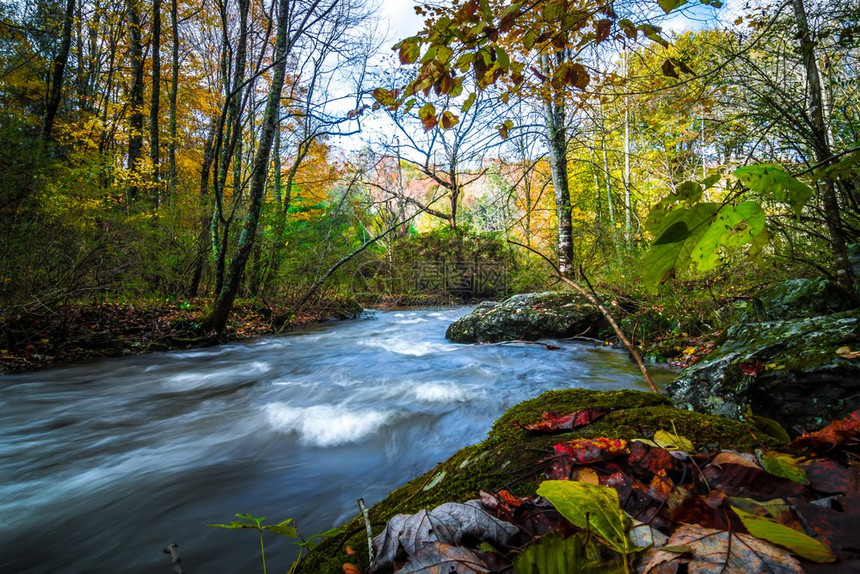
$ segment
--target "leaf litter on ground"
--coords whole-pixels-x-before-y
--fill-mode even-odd
[[[480,500],[443,504],[430,511],[395,516],[373,541],[377,557],[369,572],[490,572],[497,573],[616,572],[663,573],[684,572],[735,574],[751,572],[799,573],[809,571],[849,571],[860,562],[860,548],[855,537],[860,528],[860,415],[858,411],[815,432],[805,434],[791,443],[791,453],[766,450],[746,453],[729,450],[697,451],[695,445],[671,426],[648,438],[624,440],[601,437],[561,441],[547,454],[543,481],[534,497],[520,497],[508,488],[480,494]],[[560,433],[589,424],[606,413],[598,409],[584,409],[564,415],[545,413],[539,422],[521,427],[528,433]]]

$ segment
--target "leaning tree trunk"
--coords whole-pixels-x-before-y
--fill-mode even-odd
[[[824,105],[820,77],[815,54],[815,43],[810,34],[806,12],[803,0],[791,0],[798,28],[800,48],[805,68],[808,92],[811,135],[812,143],[818,163],[825,163],[831,161],[833,154],[828,138],[828,134],[824,117]],[[853,285],[852,269],[848,257],[846,236],[841,219],[837,195],[834,183],[829,176],[822,181],[822,198],[826,223],[830,237],[836,270],[837,281],[843,287],[850,290]]]
[[[253,162],[249,193],[250,203],[239,238],[236,252],[231,262],[224,285],[218,294],[212,309],[205,322],[207,328],[219,334],[223,332],[238,291],[246,265],[253,248],[265,191],[271,151],[275,132],[278,127],[280,100],[285,77],[286,61],[288,50],[288,36],[287,23],[289,14],[290,0],[279,0],[279,6],[274,70],[261,127],[259,143]]]

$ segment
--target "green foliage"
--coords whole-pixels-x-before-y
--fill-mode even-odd
[[[594,540],[580,533],[565,539],[555,533],[551,533],[526,547],[513,561],[516,572],[523,574],[567,574],[576,573],[583,574],[613,572],[601,563],[601,553]],[[624,568],[619,563],[620,571]]]
[[[542,483],[536,493],[550,501],[561,514],[574,525],[592,532],[611,549],[626,557],[640,550],[628,539],[627,532],[632,525],[631,520],[621,508],[616,489],[582,482],[550,480]]]
[[[748,245],[751,257],[760,256],[764,245],[774,237],[766,227],[766,214],[760,202],[751,200],[737,204],[700,202],[703,192],[720,178],[714,175],[701,183],[685,182],[678,187],[678,192],[663,199],[653,209],[645,227],[656,236],[645,256],[644,283],[654,293],[658,284],[687,268],[694,262],[700,272],[712,270],[722,262],[725,255],[729,255]],[[775,164],[764,164],[743,167],[735,170],[734,175],[750,190],[765,197],[789,205],[797,218],[814,193],[810,187],[787,174],[782,167]]]
[[[793,553],[815,562],[827,563],[836,561],[836,557],[832,550],[819,541],[799,531],[779,523],[771,518],[748,513],[734,506],[733,511],[741,520],[744,526],[753,536],[784,547]]]
[[[318,544],[320,539],[324,539],[342,534],[342,530],[337,528],[328,530],[322,533],[311,536],[307,539],[303,538],[297,527],[293,523],[293,519],[288,519],[276,524],[264,524],[266,518],[241,513],[234,515],[241,520],[234,520],[228,523],[216,524],[210,524],[206,526],[233,530],[250,529],[257,531],[259,537],[263,570],[264,574],[267,570],[263,532],[268,531],[285,537],[289,539],[299,539],[294,543],[302,548],[302,552],[309,550]],[[289,572],[294,572],[302,557],[301,552],[292,565]]]
[[[751,190],[758,192],[764,195],[770,195],[777,201],[788,204],[798,219],[806,203],[812,198],[814,191],[806,184],[786,173],[783,167],[777,164],[758,164],[739,168],[732,173],[735,177]]]

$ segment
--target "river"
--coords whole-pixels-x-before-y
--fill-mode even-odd
[[[235,513],[251,513],[276,522],[291,516],[305,535],[323,531],[356,515],[359,496],[372,505],[399,485],[434,466],[460,448],[484,438],[492,422],[509,406],[547,390],[571,387],[648,390],[635,367],[622,351],[557,341],[562,350],[551,351],[540,345],[457,345],[444,340],[445,328],[468,308],[374,312],[367,318],[315,326],[298,332],[247,343],[95,361],[0,378],[0,573],[170,573],[170,560],[160,549],[176,540],[187,573],[261,571],[256,533],[207,528],[205,524],[230,521]],[[296,553],[295,546],[274,536],[267,538],[269,571],[285,572]]]

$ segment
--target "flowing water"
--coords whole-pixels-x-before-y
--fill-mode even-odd
[[[579,387],[598,389],[647,389],[625,353],[561,341],[557,352],[538,345],[457,345],[444,340],[446,326],[468,308],[378,312],[365,319],[320,325],[297,333],[241,344],[103,360],[0,379],[0,573],[94,572],[165,573],[172,571],[162,548],[176,540],[187,573],[261,572],[256,533],[206,528],[205,524],[229,521],[235,513],[250,513],[277,521],[292,517],[305,535],[323,531],[356,515],[359,496],[372,505],[395,487],[434,466],[461,447],[482,440],[493,422],[506,408],[546,390]],[[266,540],[270,572],[285,572],[296,553],[295,547],[273,535]]]

